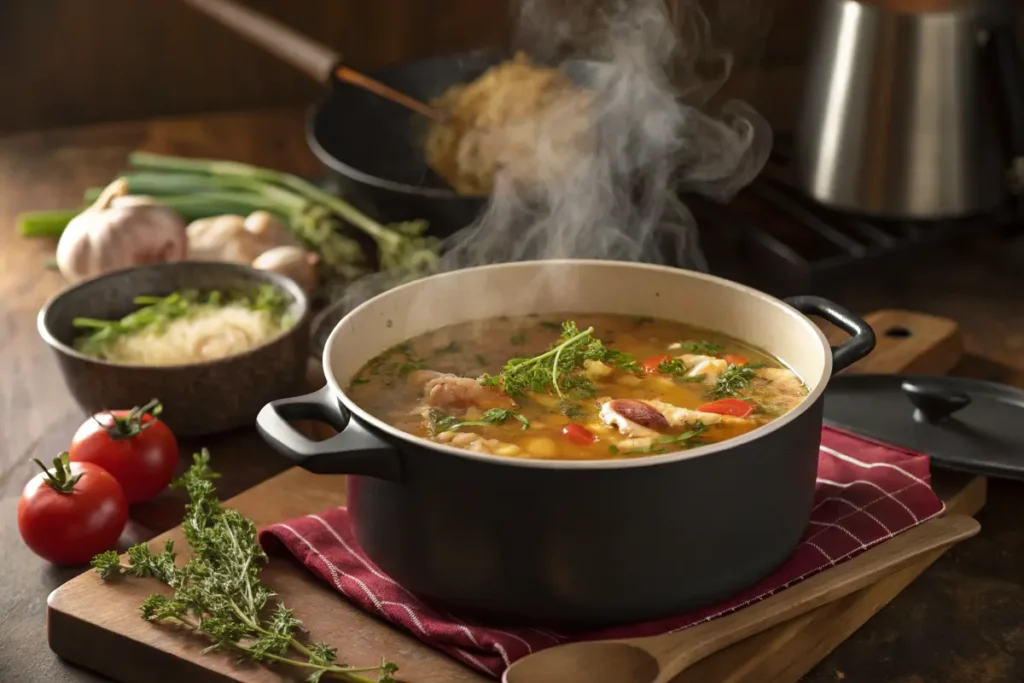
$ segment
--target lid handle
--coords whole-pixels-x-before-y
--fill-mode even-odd
[[[915,421],[932,423],[937,422],[962,409],[971,403],[971,397],[963,392],[948,389],[939,385],[926,382],[908,380],[901,384],[902,391],[916,408],[913,417]]]

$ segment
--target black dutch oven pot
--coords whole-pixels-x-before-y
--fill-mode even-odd
[[[343,318],[328,339],[322,359],[327,385],[316,393],[270,402],[257,417],[258,431],[272,447],[314,473],[347,473],[350,515],[356,537],[368,556],[385,572],[421,598],[461,614],[505,622],[590,627],[662,617],[720,600],[760,580],[787,558],[801,538],[809,518],[815,485],[824,389],[832,374],[869,353],[875,341],[871,327],[844,309],[817,297],[796,297],[783,302],[751,288],[708,275],[666,267],[610,261],[567,260],[524,262],[467,269],[414,281],[373,298]],[[486,455],[428,441],[401,431],[368,414],[347,396],[344,389],[364,364],[393,345],[446,325],[494,317],[562,313],[613,313],[668,318],[715,330],[754,344],[781,359],[802,377],[810,390],[806,400],[783,417],[740,437],[676,453],[596,461],[537,460]],[[291,429],[288,420],[326,421],[340,433],[317,443]],[[818,315],[853,335],[834,349],[806,314]]]

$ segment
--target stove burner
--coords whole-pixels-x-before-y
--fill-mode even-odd
[[[697,219],[703,247],[713,272],[781,296],[799,293],[820,293],[838,279],[886,268],[897,263],[902,269],[934,249],[967,234],[996,233],[1008,237],[1016,236],[1024,225],[1024,216],[1018,206],[1007,206],[989,214],[952,220],[918,221],[876,219],[838,212],[821,206],[792,187],[786,178],[790,158],[790,139],[777,137],[771,161],[763,174],[728,204],[716,204],[700,198],[688,197],[684,199]]]

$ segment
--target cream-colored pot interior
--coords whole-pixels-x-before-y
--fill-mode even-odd
[[[770,424],[742,436],[719,443],[680,452],[624,460],[564,461],[500,458],[503,463],[518,466],[585,469],[642,466],[701,456],[748,442],[795,419],[820,396],[832,371],[831,347],[818,327],[792,307],[755,289],[709,275],[669,267],[601,260],[551,260],[511,263],[467,269],[426,278],[392,289],[359,306],[342,319],[327,340],[322,361],[327,382],[348,407],[362,420],[401,438],[463,457],[493,461],[497,458],[430,442],[400,431],[369,415],[345,396],[344,388],[364,364],[387,349],[416,336],[448,325],[503,316],[563,313],[610,313],[664,318],[716,330],[762,348],[790,366],[806,383],[811,393],[801,405]]]

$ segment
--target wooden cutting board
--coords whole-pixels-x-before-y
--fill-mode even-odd
[[[52,592],[48,600],[48,638],[51,649],[63,658],[124,683],[226,682],[273,683],[288,680],[281,674],[262,667],[236,665],[226,654],[200,654],[207,643],[187,634],[140,620],[137,608],[146,596],[161,587],[155,581],[139,580],[105,584],[92,572],[79,576]],[[679,676],[674,683],[794,683],[919,575],[938,555],[933,555],[867,588],[721,651]],[[341,659],[353,665],[375,663],[383,656],[399,664],[402,681],[429,683],[481,682],[491,681],[385,623],[358,610],[292,560],[275,557],[264,571],[264,578],[316,637],[338,647]],[[946,373],[957,363],[963,351],[958,326],[949,320],[903,311],[881,311],[865,317],[879,335],[876,350],[848,371]],[[262,525],[345,504],[345,476],[313,475],[295,467],[231,499],[228,503]],[[932,473],[935,486],[950,512],[973,515],[985,504],[986,479],[937,471]],[[154,539],[154,546],[169,537],[182,544],[180,528]],[[822,324],[830,338],[839,339],[842,335]]]

